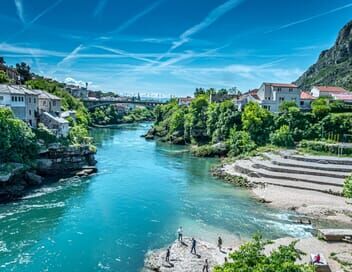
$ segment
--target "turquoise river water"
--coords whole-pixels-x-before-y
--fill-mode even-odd
[[[118,129],[97,129],[92,132],[98,147],[97,155],[99,174],[85,179],[70,179],[38,189],[17,202],[0,206],[0,271],[53,271],[57,272],[90,271],[140,271],[143,265],[144,255],[148,250],[163,247],[175,239],[178,226],[182,225],[186,236],[193,236],[215,242],[217,235],[222,234],[225,244],[230,245],[251,237],[255,232],[260,231],[268,238],[275,238],[286,235],[299,237],[309,235],[309,231],[291,220],[289,214],[270,209],[252,199],[247,191],[222,182],[210,176],[209,169],[217,161],[210,159],[194,158],[181,147],[146,140],[140,137],[148,128],[149,124],[124,125]]]

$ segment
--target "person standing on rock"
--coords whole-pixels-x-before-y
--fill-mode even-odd
[[[205,259],[203,267],[202,272],[209,272],[209,266],[208,259]]]
[[[170,261],[170,247],[168,247],[166,253],[165,261],[169,263]]]
[[[182,226],[180,226],[177,231],[178,235],[178,241],[181,242],[183,241],[183,230]]]
[[[196,253],[196,241],[193,237],[192,240],[191,253],[197,254]]]
[[[221,252],[222,244],[222,239],[219,235],[218,240],[218,247]]]

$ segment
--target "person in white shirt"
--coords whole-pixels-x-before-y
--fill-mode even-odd
[[[178,235],[178,241],[182,242],[183,240],[183,231],[182,226],[180,226],[177,231]]]

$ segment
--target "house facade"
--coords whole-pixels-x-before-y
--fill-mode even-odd
[[[304,91],[303,91],[301,92],[300,101],[300,108],[307,111],[311,110],[311,103],[317,98],[313,96],[308,92]]]
[[[321,97],[328,97],[335,100],[341,100],[347,103],[352,103],[352,94],[343,88],[342,87],[330,86],[313,86],[311,90],[311,94],[316,98]]]
[[[55,116],[50,113],[46,112],[43,112],[40,117],[40,121],[58,137],[65,137],[68,135],[69,131],[69,122],[63,118]]]
[[[40,114],[44,112],[48,112],[57,115],[55,116],[59,116],[61,112],[61,99],[58,97],[54,95],[41,90],[31,90],[34,92],[38,94],[38,109]]]
[[[11,108],[16,118],[26,121],[25,99],[25,95],[24,91],[13,87],[13,86],[5,84],[0,84],[0,105],[3,106]]]
[[[272,112],[279,112],[279,108],[282,103],[286,101],[291,101],[295,102],[299,107],[300,103],[300,91],[298,87],[294,84],[280,83],[264,83],[260,87],[257,92],[257,96],[262,107]]]

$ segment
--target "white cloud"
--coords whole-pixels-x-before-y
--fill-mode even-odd
[[[42,49],[27,47],[19,46],[6,43],[1,43],[0,46],[0,51],[9,53],[20,54],[24,54],[38,57],[51,56],[60,57],[65,56],[65,53],[63,52]]]
[[[93,16],[96,17],[100,15],[104,9],[108,1],[109,0],[100,0],[98,3],[98,4],[95,10],[94,11]]]
[[[24,12],[22,0],[14,0],[15,6],[16,6],[17,14],[23,24],[25,24]]]
[[[332,13],[334,13],[341,10],[352,7],[352,3],[341,6],[333,9],[316,15],[299,20],[295,21],[285,24],[267,32],[265,33],[270,33],[278,31],[292,26],[316,19]]]
[[[77,80],[71,77],[67,77],[66,79],[65,77],[64,83],[73,85],[83,87],[85,87],[86,83],[86,82],[81,80]],[[92,83],[93,82],[88,82],[88,85],[91,85]]]

